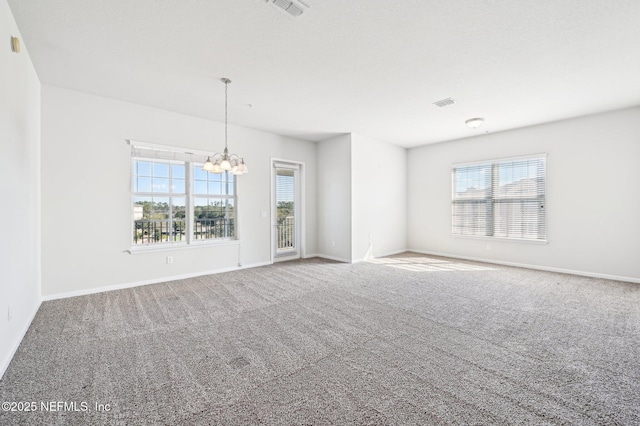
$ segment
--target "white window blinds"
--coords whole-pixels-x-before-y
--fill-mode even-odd
[[[546,155],[489,161],[481,163],[454,165],[452,169],[452,233],[458,235],[482,236],[531,240],[546,240],[545,194],[546,182]]]

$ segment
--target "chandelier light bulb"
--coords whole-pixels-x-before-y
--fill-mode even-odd
[[[202,168],[205,171],[209,172],[213,170],[214,170],[214,165],[210,157],[207,157],[207,159]]]

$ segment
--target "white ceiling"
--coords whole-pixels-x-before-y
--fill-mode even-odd
[[[339,133],[355,132],[407,147],[459,138],[640,104],[640,0],[552,0],[530,1],[496,0],[304,0],[311,7],[296,19],[262,0],[8,0],[42,83],[220,121],[224,119],[224,86],[218,79],[229,76],[229,123],[312,140],[321,140]],[[475,116],[485,117],[486,124],[475,131],[466,127],[463,121]],[[452,96],[458,103],[439,109],[431,103]]]

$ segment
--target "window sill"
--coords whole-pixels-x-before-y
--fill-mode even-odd
[[[138,246],[132,247],[124,252],[134,255],[146,253],[151,253],[172,251],[205,248],[209,248],[225,246],[236,246],[240,244],[240,240],[236,239],[232,240],[226,239],[227,240],[194,242],[190,244],[182,243],[172,244],[152,245]]]
[[[455,238],[468,239],[472,239],[490,241],[499,241],[521,243],[530,244],[545,245],[550,242],[547,240],[540,240],[524,239],[501,237],[479,236],[470,235],[466,235],[452,234],[450,235]]]

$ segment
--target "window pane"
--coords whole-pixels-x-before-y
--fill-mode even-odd
[[[207,194],[207,183],[206,181],[196,180],[194,184],[194,193],[197,194]]]
[[[153,164],[153,176],[156,177],[164,177],[168,178],[169,176],[169,164],[165,163],[161,163],[155,162]]]
[[[545,228],[544,207],[535,199],[531,200],[523,199],[518,199],[514,200],[503,200],[495,205],[496,212],[495,217],[495,236],[501,237],[531,239],[544,239],[546,236]]]
[[[152,197],[152,204],[149,219],[160,220],[169,220],[169,197]]]
[[[176,193],[184,193],[186,192],[185,187],[185,180],[183,179],[178,179],[174,178],[173,180],[172,178],[172,185],[171,192]]]
[[[169,179],[159,178],[153,178],[152,192],[156,192],[167,193],[169,192]]]
[[[136,175],[141,176],[151,176],[151,162],[143,161],[135,161],[134,172]]]
[[[227,181],[228,183],[226,186],[226,194],[229,195],[234,195],[234,180],[235,176],[230,173],[228,173],[228,177]]]
[[[294,207],[294,197],[295,191],[294,170],[286,169],[276,169],[276,208],[278,223],[283,218],[293,215]]]
[[[478,200],[455,201],[452,207],[452,233],[461,235],[490,236],[492,223],[492,201]]]
[[[135,177],[134,180],[134,192],[151,192],[151,178],[145,177]]]
[[[208,191],[207,193],[211,195],[221,195],[225,193],[222,191],[221,182],[219,181],[213,181],[208,182]]]
[[[194,166],[194,194],[205,195],[234,195],[234,177],[231,173],[227,172],[219,174],[213,173],[209,173],[202,171],[200,166]]]
[[[542,162],[538,159],[519,161],[501,164],[497,165],[499,186],[497,193],[497,197],[536,197],[538,193],[545,189],[539,186],[544,185],[544,181],[539,178],[542,174],[541,170]]]
[[[150,204],[153,198],[149,197],[134,197],[133,208],[134,216],[134,220],[140,220],[145,218],[145,213],[148,214],[150,209]]]
[[[185,166],[182,164],[178,165],[172,165],[172,176],[175,180],[175,178],[180,178],[184,179],[185,177]]]
[[[481,165],[456,168],[453,173],[454,179],[453,185],[454,191],[454,198],[458,199],[463,198],[488,198],[491,194],[491,164],[487,165]]]
[[[233,175],[229,172],[225,172],[225,173],[217,175],[214,180],[215,184],[213,186],[210,182],[209,190],[209,194],[214,195],[219,195],[217,194],[226,195],[234,195]]]
[[[201,166],[196,165],[193,169],[194,171],[194,178],[198,180],[207,180],[207,176],[210,174],[207,172],[202,170]]]
[[[172,197],[172,211],[173,215],[172,228],[172,241],[176,242],[181,241],[186,241],[186,210],[185,197]]]
[[[230,238],[235,236],[235,216],[234,201],[226,199],[198,197],[194,197],[194,239]]]
[[[146,244],[157,243],[167,241],[169,232],[170,221],[169,218],[169,199],[162,197],[134,197],[133,209],[134,215],[134,231],[133,240],[134,244]]]

